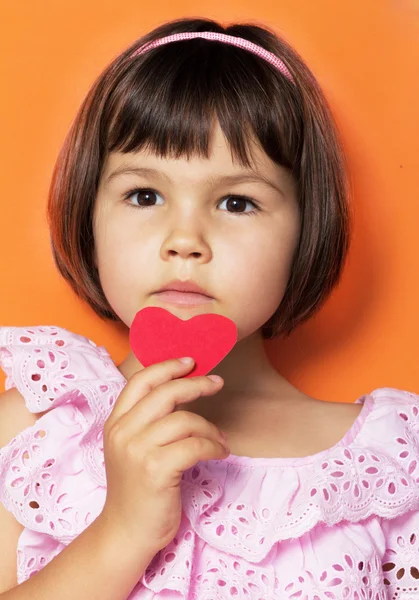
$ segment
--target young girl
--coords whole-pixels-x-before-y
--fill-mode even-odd
[[[186,377],[193,365],[173,359],[144,368],[132,353],[117,367],[106,350],[85,337],[56,326],[0,327],[0,363],[8,379],[0,403],[0,599],[120,600],[131,599],[246,600],[419,599],[419,451],[416,433],[419,427],[419,396],[398,389],[380,388],[350,404],[317,400],[300,392],[269,364],[262,340],[288,334],[318,311],[340,279],[350,243],[351,222],[345,160],[328,103],[313,76],[296,51],[267,28],[238,24],[225,28],[210,19],[186,19],[164,24],[143,37],[116,58],[94,84],[75,119],[56,164],[48,204],[53,256],[60,273],[99,316],[130,326],[137,312],[147,306],[159,306],[184,319],[211,312],[231,318],[238,328],[238,343],[213,372],[223,378]],[[164,287],[181,289],[181,283],[199,286],[203,295],[161,292]]]

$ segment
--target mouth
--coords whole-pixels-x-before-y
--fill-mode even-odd
[[[188,306],[205,304],[213,302],[214,298],[198,293],[192,292],[181,292],[173,290],[166,290],[159,292],[155,293],[159,300],[165,303]]]

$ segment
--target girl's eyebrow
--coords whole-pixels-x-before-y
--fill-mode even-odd
[[[232,184],[242,182],[254,182],[263,183],[267,185],[284,197],[286,197],[284,191],[268,179],[252,171],[250,172],[245,172],[234,175],[214,176],[207,178],[204,182],[210,185],[221,184]],[[155,169],[144,167],[140,167],[123,164],[113,171],[106,179],[104,184],[106,188],[110,182],[121,175],[128,174],[133,174],[145,176],[153,176],[171,183],[171,179],[164,173]]]

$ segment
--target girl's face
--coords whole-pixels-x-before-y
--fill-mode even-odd
[[[274,164],[261,149],[254,145],[252,171],[233,163],[230,151],[218,123],[214,126],[210,158],[163,159],[144,151],[129,154],[113,153],[108,156],[99,185],[94,211],[94,231],[97,265],[103,290],[114,311],[129,328],[138,310],[151,306],[161,306],[183,320],[202,313],[217,313],[234,321],[238,329],[238,341],[254,333],[274,314],[284,294],[289,277],[291,264],[300,235],[300,220],[295,184],[287,170]],[[154,292],[174,279],[190,280],[205,289],[214,299],[208,303],[188,307],[164,303]],[[233,181],[222,181],[228,177],[238,178]],[[124,168],[132,172],[121,173]]]

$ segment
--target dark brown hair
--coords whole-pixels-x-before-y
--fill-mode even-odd
[[[302,232],[293,260],[290,277],[280,306],[261,330],[264,340],[282,334],[287,336],[300,324],[309,319],[324,303],[340,279],[349,250],[352,226],[346,161],[329,105],[315,78],[296,51],[284,40],[268,28],[253,24],[235,24],[225,27],[212,20],[200,18],[177,20],[163,24],[139,39],[114,59],[92,85],[73,122],[56,162],[48,196],[48,216],[53,257],[58,270],[79,297],[87,302],[100,317],[120,321],[103,293],[94,259],[93,210],[99,182],[107,154],[114,151],[134,152],[146,147],[162,157],[199,155],[208,158],[211,124],[216,116],[230,146],[233,158],[250,167],[248,137],[249,131],[271,159],[291,172],[297,185]],[[294,83],[263,59],[246,50],[230,45],[200,38],[169,43],[130,59],[131,53],[145,43],[175,33],[187,31],[212,31],[245,38],[275,54],[286,64],[294,79]]]

